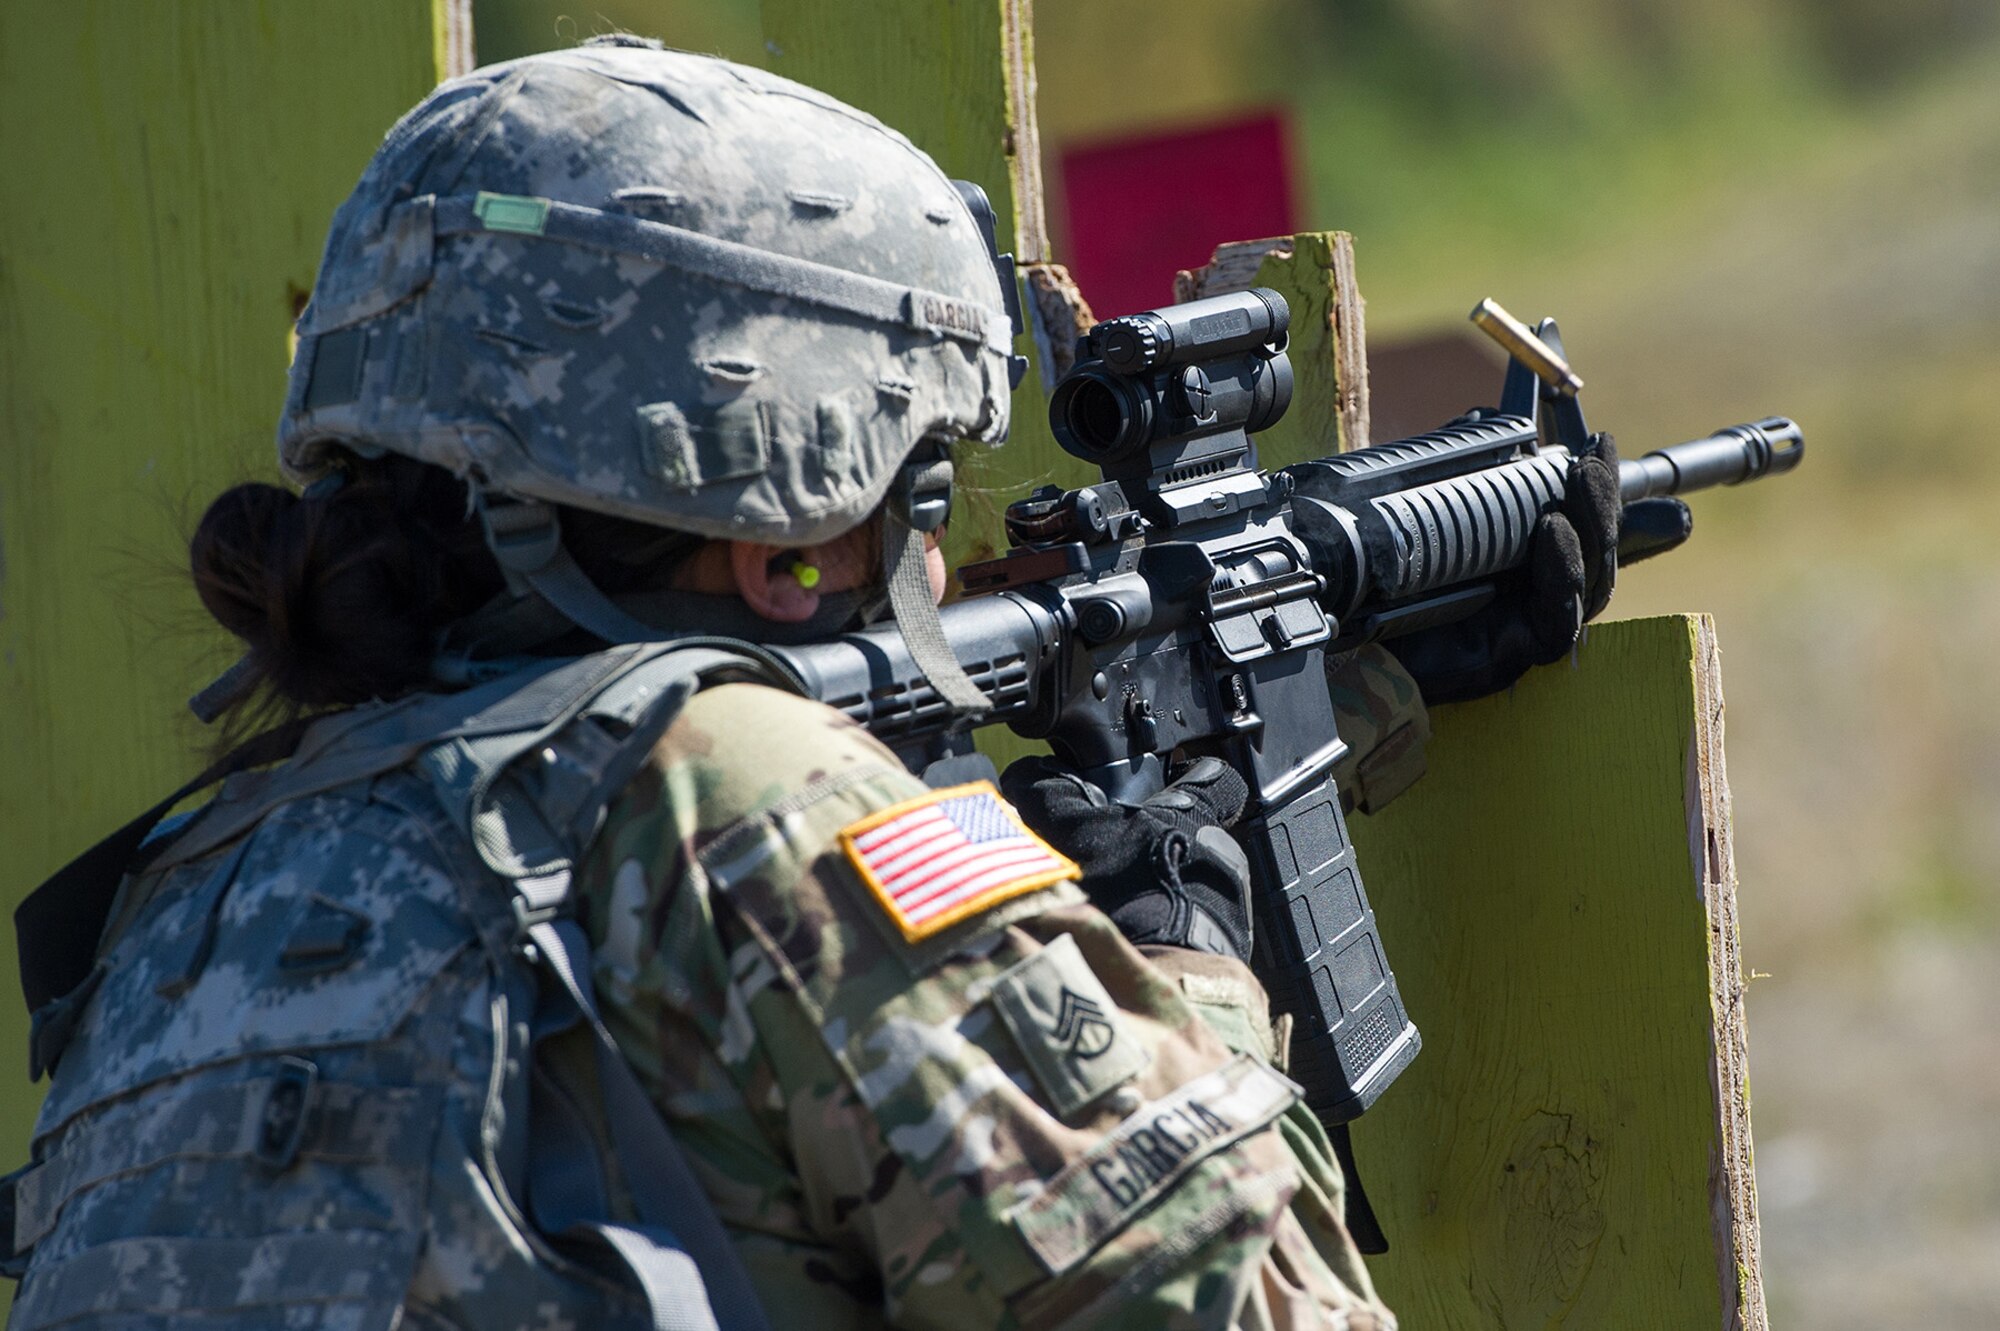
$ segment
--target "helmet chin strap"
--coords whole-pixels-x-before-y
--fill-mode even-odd
[[[660,641],[675,635],[643,622],[619,607],[587,577],[561,543],[558,515],[550,505],[536,500],[522,500],[476,491],[474,500],[484,528],[487,544],[516,594],[535,593],[578,626],[611,644]]]
[[[952,462],[934,445],[932,456],[913,459],[902,468],[884,509],[883,554],[891,611],[913,660],[936,692],[960,714],[977,718],[991,710],[991,703],[954,656],[943,630],[929,578],[925,534],[940,530],[949,514],[952,473]]]
[[[905,464],[886,505],[883,526],[883,557],[891,612],[915,663],[938,694],[960,714],[975,718],[989,712],[992,704],[954,657],[940,622],[928,572],[925,535],[942,527],[949,512],[952,463],[936,453]],[[537,595],[578,626],[611,644],[658,641],[674,636],[674,631],[647,624],[616,604],[589,580],[561,543],[557,512],[544,502],[480,493],[475,497],[488,544],[516,593]]]

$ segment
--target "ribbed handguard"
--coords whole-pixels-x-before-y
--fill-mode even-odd
[[[1368,581],[1383,600],[1397,602],[1524,565],[1536,520],[1546,507],[1561,500],[1569,457],[1565,451],[1554,451],[1369,500],[1359,518],[1368,557]]]

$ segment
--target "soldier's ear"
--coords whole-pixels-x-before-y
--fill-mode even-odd
[[[779,623],[798,623],[810,619],[819,609],[820,596],[817,591],[807,589],[790,567],[797,559],[786,560],[784,547],[744,541],[729,541],[731,568],[739,596],[760,617]]]

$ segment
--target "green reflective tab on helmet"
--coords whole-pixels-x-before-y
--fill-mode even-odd
[[[475,199],[474,212],[486,230],[533,235],[543,235],[551,203],[545,198],[492,193],[480,190]]]

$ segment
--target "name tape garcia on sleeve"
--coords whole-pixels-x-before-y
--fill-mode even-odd
[[[1302,1095],[1295,1083],[1244,1054],[1131,1114],[1084,1155],[1073,1160],[1036,1195],[1013,1210],[1010,1219],[1050,1274],[1059,1275],[1071,1268],[1173,1188],[1202,1161],[1269,1124]]]

